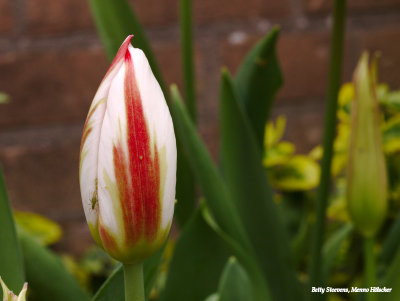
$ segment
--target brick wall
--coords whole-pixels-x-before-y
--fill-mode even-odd
[[[83,0],[0,0],[0,90],[10,94],[12,102],[0,108],[0,161],[3,165],[10,197],[15,208],[38,212],[58,221],[64,226],[65,235],[58,248],[80,254],[91,241],[81,206],[78,181],[78,157],[81,129],[91,100],[108,64],[95,31],[87,2]],[[200,132],[215,156],[218,145],[218,93],[219,69],[223,64],[235,73],[240,61],[253,44],[275,24],[279,24],[282,29],[278,50],[285,78],[285,87],[280,91],[273,115],[286,114],[289,119],[287,138],[295,142],[301,152],[320,142],[323,106],[329,50],[330,4],[329,0],[194,0],[195,43],[199,104]],[[348,32],[346,37],[344,79],[349,80],[357,59],[363,49],[382,51],[380,78],[389,83],[392,88],[400,88],[400,0],[349,0]],[[179,57],[179,36],[177,8],[178,0],[137,0],[132,2],[147,31],[168,83],[181,82],[181,69]]]

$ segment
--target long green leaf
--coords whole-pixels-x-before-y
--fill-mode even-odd
[[[124,280],[124,276],[123,269],[120,263],[113,272],[107,279],[99,289],[95,295],[92,299],[92,301],[125,301]]]
[[[396,301],[400,300],[400,276],[399,278],[400,270],[400,250],[398,250],[393,260],[391,265],[388,270],[385,278],[381,286],[385,286],[387,288],[392,288],[392,291],[389,293],[382,293],[380,294],[382,298],[378,299],[384,301]]]
[[[263,146],[264,133],[265,125],[267,121],[275,95],[283,83],[283,79],[279,65],[276,52],[276,44],[279,34],[279,28],[276,27],[252,49],[246,57],[240,67],[234,80],[235,86],[238,92],[240,103],[244,105],[245,112],[247,115],[254,133],[258,147],[261,150]]]
[[[231,257],[225,267],[220,281],[218,290],[219,296],[219,301],[250,301],[254,300],[252,293],[251,284],[249,277],[246,272],[243,268],[234,257]]]
[[[229,250],[221,239],[204,221],[200,209],[198,209],[182,231],[179,239],[176,244],[173,256],[170,262],[167,279],[166,286],[160,301],[184,300],[197,301],[201,301],[217,290],[218,280],[229,255]]]
[[[353,231],[353,225],[349,224],[346,224],[330,237],[328,241],[324,244],[322,252],[323,252],[323,261],[322,274],[324,278],[324,283],[328,282],[328,278],[334,262],[340,249],[345,241]]]
[[[399,213],[396,219],[396,220],[392,226],[384,242],[382,247],[382,251],[380,257],[379,256],[380,263],[387,266],[390,265],[391,261],[398,250],[400,250],[400,215]]]
[[[263,276],[255,257],[244,249],[235,241],[224,232],[214,220],[206,206],[201,206],[204,219],[211,228],[220,236],[230,249],[233,255],[238,259],[242,266],[246,269],[248,274],[251,281],[253,296],[256,300],[264,301],[268,301],[272,300],[270,295],[269,288]]]
[[[171,86],[171,92],[173,103],[171,107],[171,111],[175,124],[175,130],[182,143],[183,149],[196,176],[201,186],[211,211],[212,211],[217,222],[224,231],[243,246],[249,247],[248,239],[243,229],[238,215],[231,200],[230,196],[223,181],[199,136],[183,104],[179,93],[176,86]]]
[[[136,47],[143,50],[149,62],[153,72],[165,94],[166,90],[159,68],[152,50],[141,24],[134,11],[127,0],[89,0],[95,22],[107,54],[109,59],[112,60],[117,52],[122,43],[129,34],[134,34],[133,43]]]
[[[0,276],[11,291],[18,292],[21,290],[24,283],[24,271],[22,255],[16,233],[13,217],[8,199],[6,188],[2,173],[1,166],[0,169],[0,240],[1,244],[0,251]],[[0,289],[0,298],[2,301],[2,292]]]
[[[34,293],[34,294],[38,300],[47,301],[68,301],[72,300],[77,301],[86,301],[90,299],[79,285],[75,279],[66,269],[59,258],[52,252],[39,244],[31,237],[19,229],[19,236],[24,259],[25,270],[30,292]]]
[[[124,278],[123,268],[120,263],[113,272],[100,288],[92,299],[92,301],[125,301]],[[146,300],[148,300],[157,276],[159,266],[161,262],[163,253],[166,245],[166,242],[163,247],[154,255],[148,259],[144,263],[143,270],[144,276],[145,294]]]
[[[301,298],[298,284],[294,275],[290,257],[287,235],[279,216],[271,191],[268,185],[265,171],[261,163],[261,157],[257,148],[255,140],[246,116],[240,106],[230,77],[227,71],[223,71],[222,76],[221,99],[221,160],[226,180],[245,228],[256,253],[258,261],[270,286],[271,293],[274,299],[293,300],[296,295],[297,299]],[[288,286],[294,289],[287,290]]]
[[[205,146],[201,141],[184,107],[176,87],[172,87],[172,95],[173,103],[172,110],[174,117],[176,130],[181,139],[186,152],[191,154],[189,163],[191,163],[193,169],[200,183],[206,199],[207,205],[211,212],[217,226],[213,227],[216,232],[221,236],[241,262],[253,277],[255,292],[259,298],[258,300],[269,300],[265,281],[254,259],[253,251],[248,240],[229,192],[226,190],[226,186],[206,150]]]

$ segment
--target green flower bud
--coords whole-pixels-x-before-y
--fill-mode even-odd
[[[373,236],[379,229],[385,217],[387,209],[387,178],[384,154],[382,148],[382,141],[380,129],[379,114],[379,109],[376,94],[376,65],[369,66],[369,55],[365,52],[361,58],[355,71],[353,78],[355,90],[355,96],[351,112],[351,127],[349,157],[347,172],[347,195],[348,209],[351,217],[355,225],[364,236]]]
[[[18,296],[16,296],[13,292],[9,290],[5,283],[3,281],[1,277],[0,278],[0,282],[3,292],[3,300],[6,301],[26,301],[26,295],[27,287],[27,283],[24,284],[23,288]]]

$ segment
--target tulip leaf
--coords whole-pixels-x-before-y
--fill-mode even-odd
[[[118,265],[113,272],[103,284],[92,299],[92,301],[125,301],[124,276],[123,268],[121,264]],[[152,289],[155,282],[159,267],[166,244],[150,258],[145,261],[143,266],[144,280],[145,292],[145,296],[146,300],[148,300]]]
[[[188,159],[193,171],[201,186],[209,207],[214,215],[215,219],[224,232],[225,232],[242,246],[249,247],[248,238],[244,232],[234,205],[231,201],[227,188],[221,176],[218,172],[216,167],[213,163],[211,158],[199,136],[183,104],[179,93],[176,86],[171,87],[172,102],[171,111],[174,121],[175,130],[182,143],[184,153]]]
[[[381,298],[380,296],[379,300],[386,301],[395,301],[400,300],[400,290],[398,289],[400,286],[400,279],[399,275],[400,271],[400,250],[398,250],[395,255],[393,259],[392,263],[388,269],[385,277],[381,286],[381,287],[392,288],[392,291],[389,293],[381,293]]]
[[[343,244],[345,240],[349,237],[353,230],[353,224],[345,224],[330,237],[324,245],[322,250],[323,254],[323,265],[322,270],[324,279],[325,279],[324,283],[327,283],[330,272],[335,259],[337,256],[339,251]]]
[[[169,266],[165,289],[161,297],[161,301],[180,300],[201,301],[217,290],[218,281],[224,266],[229,256],[229,250],[221,239],[207,224],[204,220],[201,213],[201,209],[199,208],[184,228],[176,244],[174,253]]]
[[[21,290],[24,283],[24,271],[22,255],[19,243],[16,235],[16,231],[12,213],[8,199],[5,183],[3,177],[1,167],[0,170],[0,240],[1,244],[0,253],[0,276],[11,291],[18,292]],[[2,301],[2,293],[0,289],[0,298]]]
[[[237,260],[233,257],[231,257],[225,267],[222,274],[218,289],[219,295],[219,301],[250,301],[254,300],[252,294],[251,283],[249,277],[246,272]]]
[[[266,174],[261,161],[261,156],[257,147],[255,139],[247,118],[239,104],[231,79],[228,73],[225,69],[222,73],[221,100],[221,126],[221,161],[226,181],[236,206],[256,254],[257,259],[271,290],[272,299],[291,300],[301,297],[291,262],[287,234],[279,217],[278,210],[273,200],[273,196],[267,181]],[[288,291],[287,287],[295,287]]]
[[[389,266],[394,257],[396,253],[400,251],[400,215],[399,213],[396,219],[396,220],[390,229],[390,230],[382,246],[382,249],[380,257],[379,256],[380,263],[386,266]]]
[[[219,300],[219,295],[216,293],[213,294],[207,297],[204,301],[219,301],[220,299]]]
[[[240,67],[234,80],[235,87],[237,88],[240,102],[243,106],[250,122],[252,129],[255,134],[256,142],[261,151],[263,144],[265,124],[266,124],[275,95],[283,83],[283,78],[280,69],[276,53],[276,44],[279,34],[279,28],[275,27],[272,31],[255,46],[248,54]]]
[[[148,60],[153,72],[165,94],[165,87],[154,55],[143,28],[133,9],[127,0],[121,0],[117,1],[111,0],[89,0],[93,16],[108,57],[111,62],[122,43],[129,34],[135,34],[132,42],[134,46],[143,50]]]
[[[253,289],[253,295],[256,300],[268,301],[272,299],[271,298],[268,286],[264,278],[257,262],[255,258],[251,253],[247,252],[235,241],[221,229],[215,221],[210,212],[205,204],[201,204],[201,207],[204,219],[211,228],[220,236],[230,249],[233,255],[235,255],[241,264],[246,270],[250,278]]]
[[[43,301],[50,300],[65,301],[69,300],[80,301],[85,301],[90,299],[79,285],[73,276],[68,272],[58,256],[38,243],[20,228],[19,235],[23,255],[27,281],[29,284],[29,289],[30,293],[34,294],[37,299]]]
[[[183,150],[191,154],[189,163],[191,163],[193,169],[198,179],[204,193],[207,207],[213,216],[212,223],[210,218],[207,219],[210,225],[228,245],[232,251],[253,278],[255,288],[254,290],[259,300],[269,300],[268,291],[265,280],[260,272],[257,264],[254,260],[254,255],[247,236],[244,231],[234,204],[225,184],[212,161],[204,145],[201,141],[188,114],[183,105],[177,88],[174,85],[171,89],[173,102],[172,111],[175,122],[175,128],[183,143]]]

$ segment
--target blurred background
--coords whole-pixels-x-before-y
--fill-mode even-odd
[[[10,95],[10,103],[0,106],[0,161],[3,167],[10,198],[14,208],[40,213],[60,223],[63,227],[64,234],[56,249],[80,255],[92,242],[82,209],[78,178],[78,159],[81,131],[90,104],[98,86],[108,67],[108,63],[93,23],[88,2],[83,0],[0,0],[0,91]],[[252,45],[276,24],[282,29],[277,48],[285,81],[273,109],[273,117],[283,113],[288,119],[286,139],[296,144],[298,152],[306,152],[319,143],[321,138],[328,62],[331,1],[317,0],[193,0],[197,88],[199,112],[199,130],[215,159],[218,149],[218,102],[219,70],[224,65],[234,73],[238,65]],[[400,87],[400,0],[349,0],[343,80],[348,81],[362,50],[381,51],[379,79],[388,83],[393,90]],[[131,1],[150,39],[167,83],[181,83],[181,75],[178,14],[178,0],[137,0]]]

